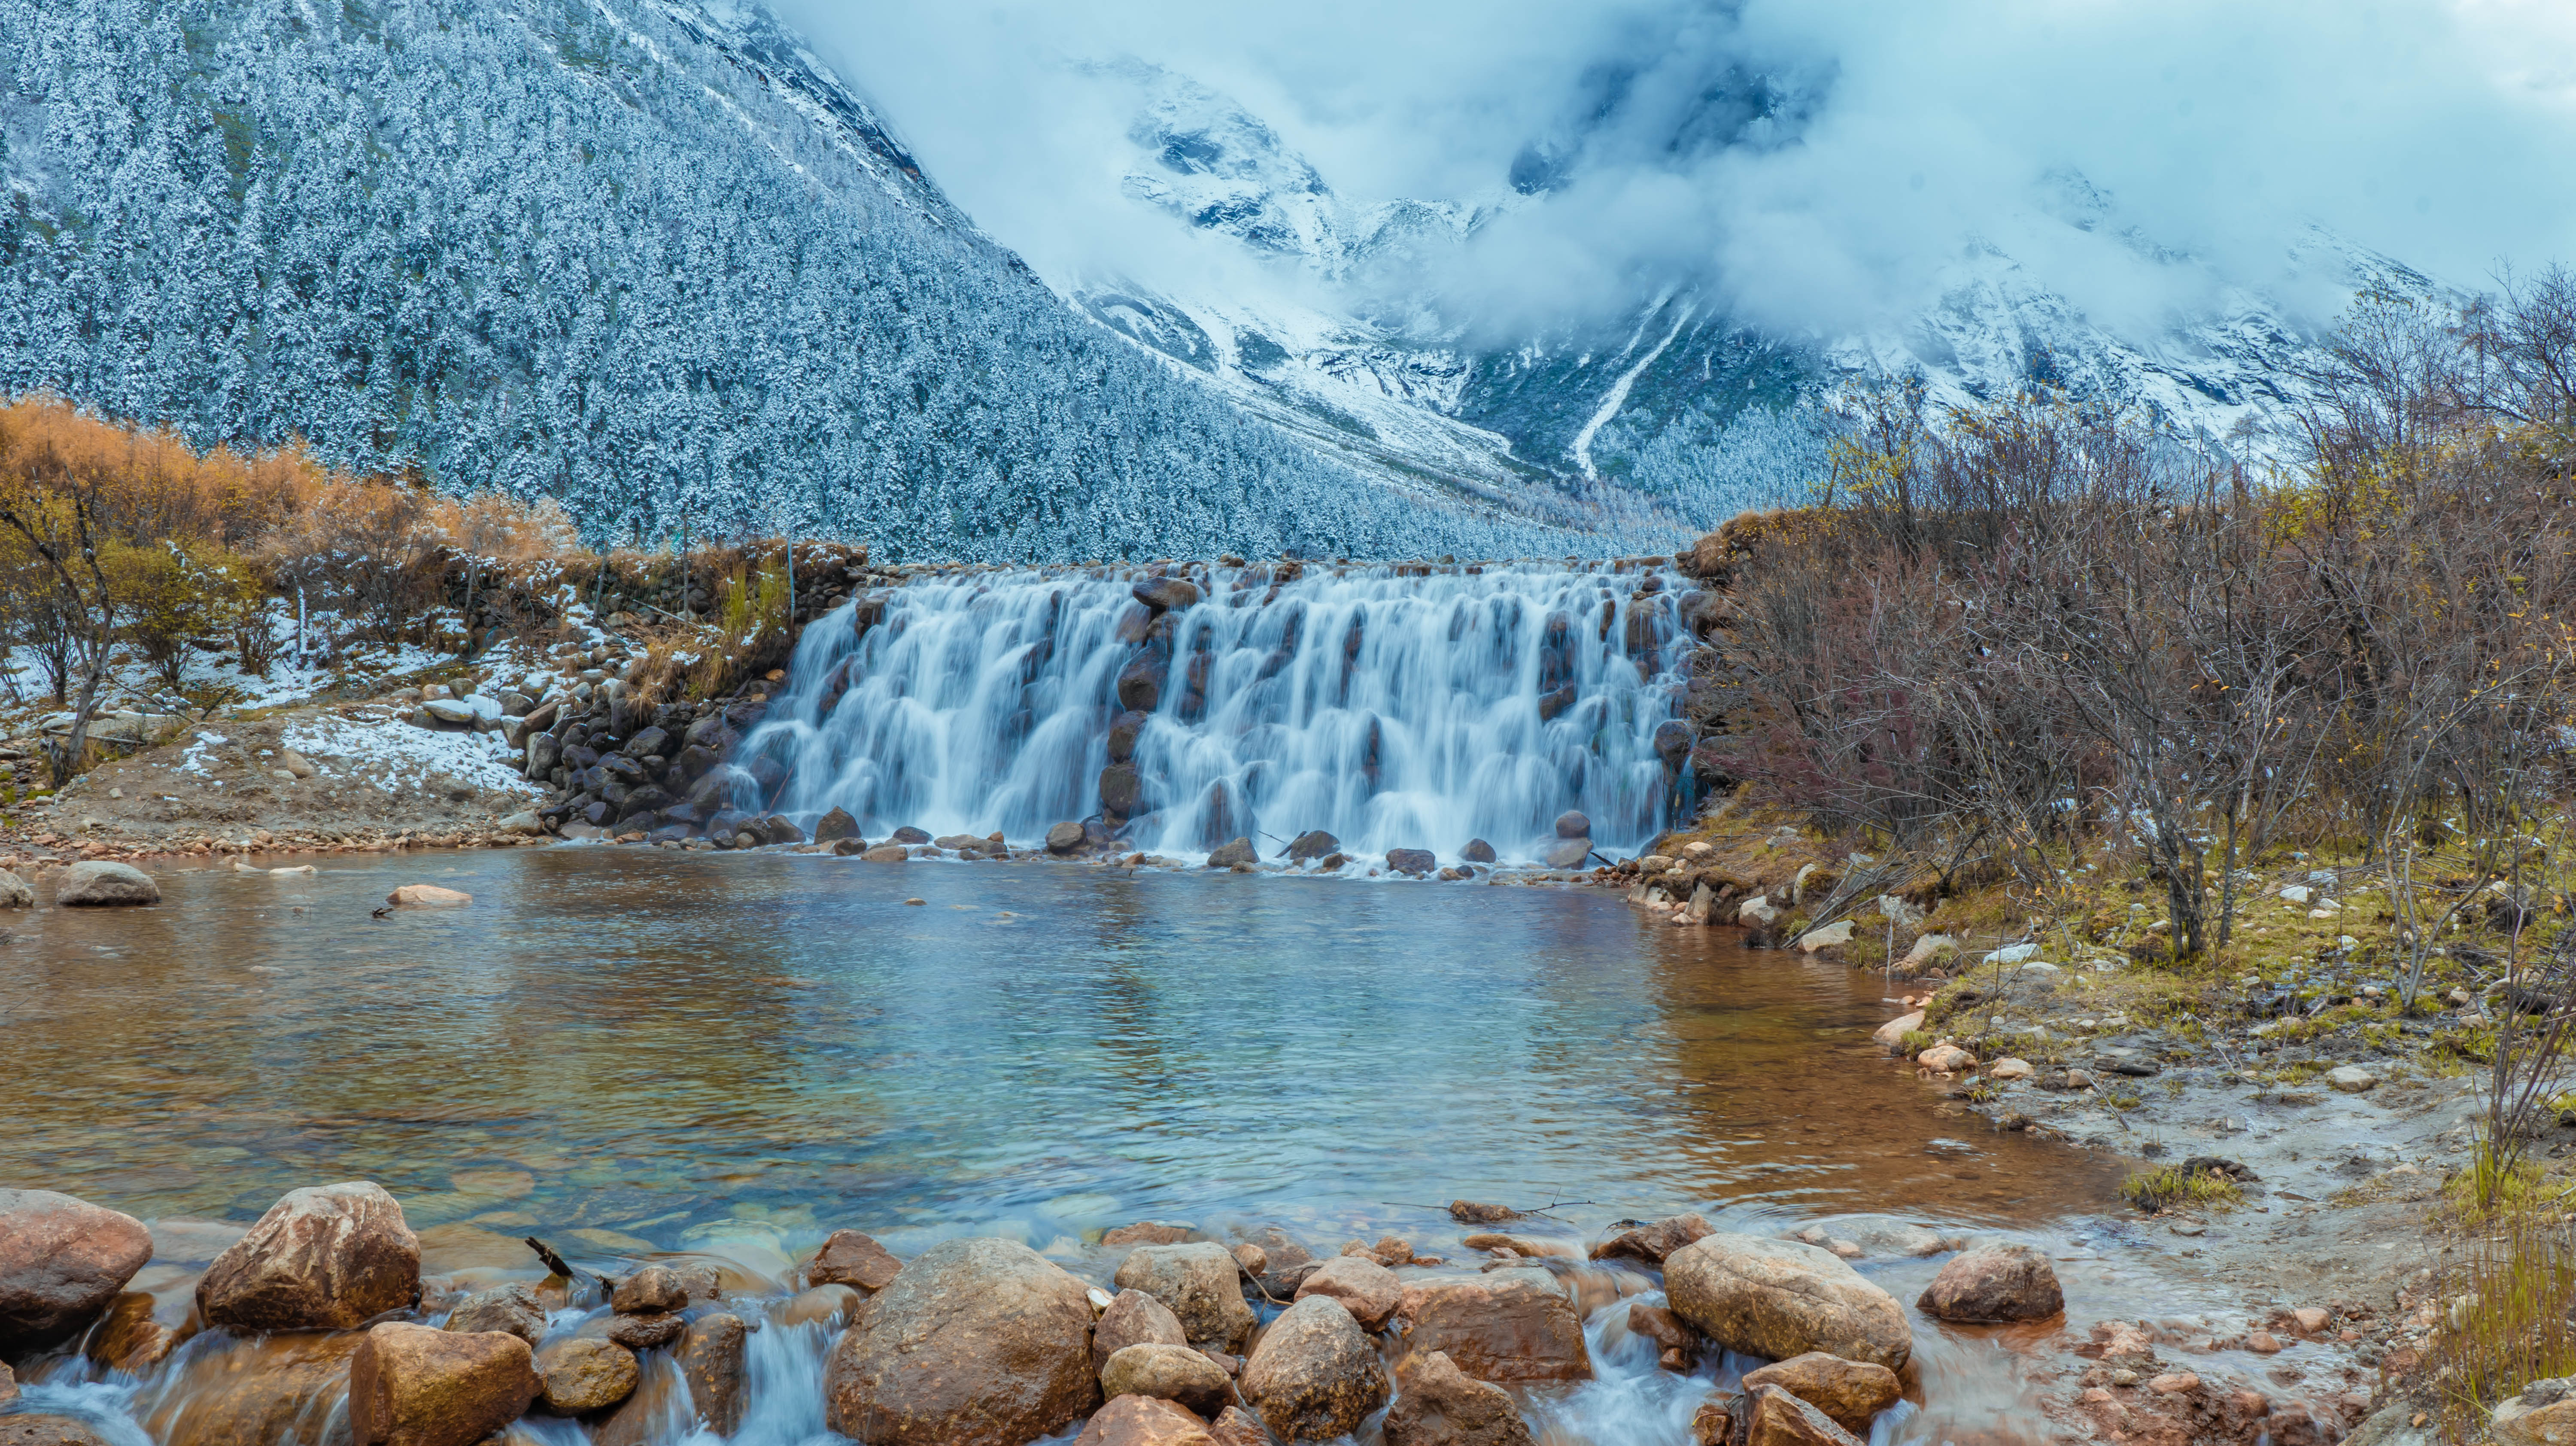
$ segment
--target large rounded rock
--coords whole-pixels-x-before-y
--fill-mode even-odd
[[[1718,1231],[1671,1253],[1664,1262],[1667,1298],[1672,1309],[1718,1346],[1776,1361],[1816,1351],[1899,1370],[1911,1353],[1911,1332],[1902,1306],[1827,1250],[1795,1242]]]
[[[35,898],[31,886],[20,876],[13,871],[0,868],[0,908],[33,908]]]
[[[1239,1266],[1230,1252],[1220,1244],[1204,1241],[1171,1245],[1138,1247],[1119,1264],[1113,1282],[1123,1289],[1139,1289],[1163,1302],[1178,1318],[1190,1344],[1234,1354],[1257,1322],[1239,1284]]]
[[[1328,1297],[1310,1297],[1296,1303],[1268,1326],[1242,1370],[1241,1392],[1274,1433],[1289,1441],[1324,1440],[1351,1433],[1368,1414],[1387,1402],[1390,1380],[1370,1339],[1344,1306]]]
[[[1164,1303],[1138,1289],[1123,1289],[1101,1313],[1093,1329],[1093,1353],[1096,1369],[1104,1368],[1110,1355],[1133,1344],[1161,1344],[1186,1347],[1189,1341],[1177,1316]]]
[[[0,1188],[0,1355],[20,1355],[68,1338],[115,1303],[124,1286],[152,1256],[152,1240],[146,1228],[132,1217],[52,1191]]]
[[[819,844],[827,844],[846,839],[859,839],[860,833],[856,819],[843,808],[835,807],[818,820],[813,830],[812,841]]]
[[[1388,871],[1418,876],[1427,874],[1438,867],[1436,857],[1429,850],[1416,848],[1398,848],[1389,850],[1385,857],[1385,865]]]
[[[1991,1323],[2043,1319],[2058,1314],[2064,1307],[2062,1289],[2045,1254],[2033,1247],[2018,1243],[1985,1246],[1963,1252],[1945,1264],[1918,1300],[1919,1307],[1939,1319],[1962,1323]]]
[[[1588,838],[1561,839],[1547,849],[1543,855],[1543,861],[1547,867],[1557,869],[1579,868],[1587,861],[1592,851],[1592,841]]]
[[[161,896],[157,884],[145,873],[127,864],[94,860],[75,864],[68,868],[56,889],[55,904],[70,907],[108,907],[158,904]]]
[[[1130,1394],[1112,1400],[1088,1421],[1074,1446],[1218,1446],[1217,1439],[1200,1417],[1168,1400]]]
[[[1328,1260],[1305,1277],[1293,1295],[1299,1301],[1315,1294],[1339,1300],[1366,1329],[1381,1329],[1395,1311],[1403,1295],[1403,1284],[1393,1272],[1366,1255],[1345,1255]]]
[[[806,1268],[807,1285],[846,1284],[870,1295],[884,1288],[902,1268],[902,1263],[872,1238],[856,1229],[835,1230]]]
[[[1323,830],[1311,830],[1297,836],[1288,846],[1285,855],[1291,862],[1304,863],[1329,856],[1340,851],[1340,844],[1335,836]]]
[[[1175,1401],[1203,1417],[1217,1414],[1234,1397],[1233,1381],[1225,1369],[1204,1353],[1187,1346],[1153,1343],[1126,1346],[1111,1354],[1101,1372],[1102,1393],[1109,1397],[1132,1395]]]
[[[603,1410],[629,1398],[641,1380],[641,1367],[634,1353],[620,1344],[601,1338],[575,1336],[552,1341],[535,1353],[534,1366],[541,1380],[540,1395],[546,1409],[559,1415],[578,1415]]]
[[[1060,1430],[1095,1409],[1101,1399],[1089,1349],[1093,1314],[1084,1283],[1017,1242],[986,1238],[944,1242],[913,1260],[869,1302],[832,1350],[824,1381],[828,1427],[869,1446],[1017,1446]]]
[[[700,1424],[718,1436],[732,1436],[739,1426],[747,1405],[747,1324],[735,1314],[721,1312],[707,1314],[690,1323],[675,1354]]]
[[[1402,1342],[1407,1353],[1443,1352],[1463,1372],[1477,1380],[1513,1385],[1590,1379],[1592,1372],[1579,1313],[1563,1285],[1544,1269],[1505,1269],[1465,1278],[1437,1278],[1406,1286],[1397,1315]]]
[[[1817,1408],[1846,1430],[1866,1435],[1872,1417],[1895,1404],[1902,1394],[1897,1374],[1883,1366],[1846,1360],[1819,1352],[1810,1352],[1745,1373],[1742,1384],[1748,1392],[1764,1386],[1778,1386]]]
[[[504,1332],[459,1333],[394,1321],[372,1327],[351,1358],[349,1372],[349,1418],[352,1437],[359,1446],[472,1446],[519,1417],[537,1395],[538,1383],[528,1342]]]
[[[1206,868],[1228,868],[1238,865],[1249,865],[1257,862],[1258,857],[1249,837],[1238,837],[1223,844],[1211,851],[1206,862]]]
[[[612,1310],[621,1315],[656,1315],[685,1308],[689,1298],[689,1291],[679,1272],[667,1266],[650,1265],[635,1272],[616,1284],[611,1299]]]
[[[1045,846],[1051,854],[1064,855],[1074,853],[1084,845],[1086,834],[1081,823],[1072,821],[1058,822],[1049,828],[1044,838]]]
[[[164,1446],[275,1446],[291,1440],[315,1442],[345,1402],[351,1356],[364,1337],[352,1332],[294,1333],[207,1342],[211,1349],[182,1354],[136,1405],[146,1435]]]
[[[1558,816],[1554,823],[1554,834],[1561,840],[1589,839],[1590,822],[1586,814],[1570,810]]]
[[[0,1446],[112,1446],[112,1442],[88,1423],[77,1418],[46,1414],[22,1413],[0,1416]]]
[[[1532,1446],[1533,1437],[1511,1396],[1501,1388],[1469,1378],[1441,1351],[1409,1356],[1400,1368],[1400,1391],[1383,1424],[1386,1446]]]
[[[369,1181],[292,1190],[268,1210],[245,1237],[213,1261],[195,1292],[205,1321],[243,1332],[349,1329],[379,1314],[414,1303],[419,1295],[419,1244],[393,1197]]]

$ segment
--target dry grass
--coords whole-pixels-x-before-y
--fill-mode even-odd
[[[2430,1361],[2454,1440],[2476,1439],[2494,1405],[2532,1381],[2576,1374],[2576,1323],[2570,1320],[2571,1303],[2576,1303],[2576,1229],[2565,1214],[2525,1204],[2491,1216],[2467,1235],[2447,1259],[2440,1292],[2445,1312],[2432,1341]]]

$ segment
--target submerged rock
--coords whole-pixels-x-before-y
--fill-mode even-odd
[[[1391,1390],[1388,1376],[1369,1337],[1340,1302],[1324,1297],[1310,1297],[1291,1306],[1268,1326],[1244,1367],[1241,1380],[1243,1394],[1272,1431],[1288,1441],[1325,1440],[1351,1433],[1369,1413],[1385,1403]]]
[[[2046,1255],[2032,1246],[2016,1243],[1984,1246],[1964,1252],[1945,1263],[1918,1301],[1920,1308],[1939,1319],[1962,1323],[1990,1323],[2042,1319],[2058,1314],[2064,1308],[2063,1292]]]
[[[109,1308],[153,1253],[152,1238],[144,1226],[132,1217],[52,1191],[0,1188],[0,1355],[23,1355],[71,1336]]]
[[[1671,1253],[1664,1263],[1667,1298],[1672,1309],[1710,1340],[1724,1348],[1777,1361],[1816,1351],[1899,1370],[1911,1353],[1911,1331],[1901,1305],[1829,1251],[1800,1243],[1717,1231]]]
[[[1211,851],[1205,865],[1210,868],[1229,867],[1240,864],[1249,865],[1259,861],[1249,837],[1237,837]]]
[[[1698,1213],[1685,1213],[1628,1229],[1593,1247],[1588,1254],[1594,1260],[1630,1259],[1651,1266],[1660,1266],[1671,1253],[1712,1233],[1713,1227]]]
[[[387,897],[388,904],[395,906],[456,906],[472,904],[470,893],[432,885],[414,884],[401,886],[390,892]]]
[[[1139,1247],[1118,1266],[1113,1282],[1123,1289],[1140,1289],[1165,1304],[1179,1320],[1190,1344],[1235,1353],[1257,1322],[1243,1295],[1236,1261],[1226,1248],[1211,1241]]]
[[[214,1260],[195,1292],[200,1310],[208,1323],[246,1332],[349,1329],[381,1313],[413,1304],[419,1297],[419,1244],[392,1196],[369,1181],[292,1190],[265,1213],[245,1237]]]
[[[911,1261],[868,1305],[832,1349],[824,1380],[827,1426],[868,1446],[1017,1446],[1060,1430],[1094,1410],[1101,1398],[1089,1347],[1094,1314],[1083,1283],[1023,1244],[985,1237],[944,1242]]]
[[[1436,856],[1426,849],[1412,848],[1390,849],[1385,858],[1386,867],[1391,871],[1416,876],[1428,874],[1438,867]]]
[[[1322,830],[1312,830],[1301,834],[1288,845],[1285,856],[1290,862],[1303,863],[1322,858],[1339,852],[1340,844],[1336,837]]]

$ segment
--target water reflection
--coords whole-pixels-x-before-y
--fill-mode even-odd
[[[1053,865],[868,865],[825,857],[560,848],[328,862],[307,878],[172,871],[159,909],[28,916],[0,951],[10,1073],[22,1082],[0,1175],[152,1215],[252,1215],[295,1185],[367,1177],[396,1192],[414,1222],[593,1230],[667,1248],[718,1221],[1010,1229],[1039,1239],[1149,1216],[1402,1223],[1447,1198],[1585,1201],[1599,1220],[1720,1201],[1797,1214],[1884,1208],[1965,1221],[2018,1221],[2102,1203],[2112,1165],[1954,1116],[1870,1050],[1865,1027],[1885,1017],[1876,976],[1723,946],[1712,932],[1650,925],[1602,891],[1118,872]],[[472,908],[368,917],[389,887],[419,880],[472,891]]]

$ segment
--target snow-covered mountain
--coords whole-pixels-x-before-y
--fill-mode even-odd
[[[1216,389],[1328,450],[1430,469],[1504,496],[1538,491],[1592,499],[1643,498],[1702,517],[1801,493],[1819,464],[1810,402],[1863,374],[1914,373],[1939,405],[2006,398],[2042,383],[2129,408],[2224,445],[2256,451],[2298,396],[2318,338],[2270,293],[2206,276],[2200,262],[2129,227],[2106,235],[2139,268],[2164,271],[2203,301],[2145,325],[2097,321],[1996,245],[1970,241],[1941,269],[1937,298],[1907,318],[1849,335],[1782,335],[1742,322],[1707,283],[1678,275],[1641,290],[1623,318],[1501,342],[1436,294],[1441,257],[1473,245],[1481,228],[1569,183],[1567,150],[1534,144],[1488,194],[1456,200],[1352,201],[1242,105],[1184,76],[1131,62],[1088,72],[1133,97],[1121,188],[1128,199],[1266,262],[1283,283],[1271,288],[1128,276],[1060,282],[1074,304],[1131,339],[1200,371]],[[2279,273],[2345,296],[2370,280],[2429,290],[2430,281],[2313,230],[2285,240]],[[2110,199],[2075,175],[2052,175],[2040,189],[2041,223],[2092,234],[2119,224]],[[1785,92],[1739,108],[1732,138],[1796,111]]]

